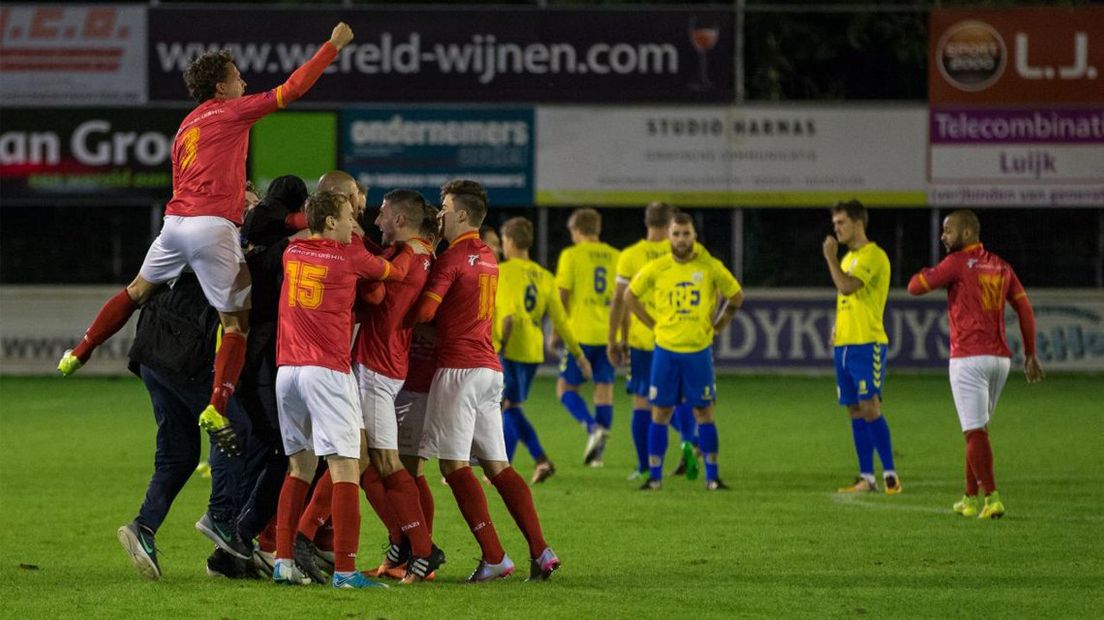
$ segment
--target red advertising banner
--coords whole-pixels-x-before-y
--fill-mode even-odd
[[[929,99],[932,104],[1023,104],[1104,103],[1104,7],[1082,7],[1078,8],[1028,8],[1003,10],[935,9],[931,13],[929,73]]]

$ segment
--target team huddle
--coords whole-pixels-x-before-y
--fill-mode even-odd
[[[254,123],[305,94],[354,35],[342,22],[312,58],[275,89],[250,96],[228,52],[205,54],[190,64],[184,79],[199,106],[183,120],[172,149],[174,193],[163,226],[134,281],[105,304],[80,342],[63,356],[58,371],[71,375],[141,307],[131,366],[149,390],[159,427],[156,469],[137,519],[117,530],[119,540],[142,575],[161,577],[154,535],[199,458],[199,427],[211,435],[213,484],[209,508],[196,527],[216,544],[207,571],[229,577],[260,572],[283,584],[331,583],[336,589],[381,587],[385,578],[408,584],[432,580],[447,558],[433,538],[434,501],[423,465],[434,459],[482,553],[469,582],[505,578],[515,571],[488,512],[487,497],[471,466],[478,463],[528,543],[530,580],[548,580],[561,561],[548,543],[528,484],[511,464],[520,441],[536,463],[529,484],[543,483],[557,472],[524,410],[537,368],[545,359],[546,344],[563,347],[556,395],[586,434],[582,464],[601,468],[613,425],[616,368],[627,364],[632,405],[631,432],[643,491],[661,491],[671,424],[680,434],[682,454],[678,472],[696,481],[702,461],[706,491],[727,490],[719,475],[712,340],[729,325],[745,298],[735,276],[699,243],[693,217],[659,201],[646,207],[646,238],[620,251],[601,241],[602,217],[592,209],[576,209],[567,224],[574,244],[561,253],[554,275],[530,258],[535,228],[525,217],[507,220],[501,228],[501,255],[484,241],[489,198],[479,182],[455,179],[441,187],[439,208],[411,189],[387,192],[374,222],[382,239],[377,245],[365,231],[366,189],[341,170],[325,174],[312,195],[297,176],[276,178],[261,200],[244,180],[249,131]],[[981,248],[977,216],[958,210],[943,223],[947,260],[912,277],[912,295],[947,287],[951,318],[951,384],[967,444],[965,496],[953,508],[962,515],[999,518],[1005,510],[994,484],[987,425],[1010,368],[1002,314],[1007,300],[1020,316],[1029,382],[1043,378],[1034,350],[1034,320],[1025,291],[1007,263]],[[901,493],[888,425],[880,409],[887,341],[883,317],[890,282],[887,254],[866,238],[867,210],[854,201],[833,208],[834,235],[822,247],[838,297],[833,340],[839,399],[850,415],[860,475],[843,493],[877,491],[873,454],[881,459],[885,493]],[[357,571],[361,490],[388,532],[388,550],[377,568]],[[592,408],[579,392],[588,380],[594,383]],[[545,318],[552,324],[553,337],[546,343]],[[839,242],[850,250],[838,260]]]

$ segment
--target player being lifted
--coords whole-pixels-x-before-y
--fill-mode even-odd
[[[607,329],[618,253],[616,249],[600,241],[601,215],[593,209],[577,209],[569,216],[568,225],[573,245],[561,251],[556,270],[556,282],[563,305],[570,317],[570,326],[591,366],[594,384],[594,413],[593,417],[578,390],[585,379],[575,356],[568,353],[562,357],[560,378],[557,382],[557,394],[564,407],[587,430],[588,439],[584,453],[584,465],[601,466],[604,448],[612,425],[614,368],[607,355]]]
[[[355,559],[360,537],[359,488],[362,422],[355,378],[351,372],[349,343],[353,304],[359,280],[403,280],[410,265],[413,253],[407,248],[390,263],[367,252],[362,243],[350,243],[355,223],[352,206],[346,196],[324,191],[311,196],[306,210],[310,238],[292,240],[283,256],[284,278],[281,290],[277,350],[277,402],[283,445],[291,463],[281,491],[277,513],[277,549],[273,581],[290,584],[310,582],[294,562],[294,540],[309,484],[314,477],[319,455],[326,457],[333,484],[331,506],[334,534],[334,569],[332,584],[335,588],[365,588],[377,585],[355,569]]]
[[[650,478],[642,485],[641,490],[659,490],[668,439],[667,425],[672,417],[674,406],[684,400],[693,407],[699,430],[699,442],[705,461],[706,489],[721,490],[729,488],[719,478],[717,461],[719,442],[714,420],[715,384],[712,345],[714,334],[726,328],[744,300],[741,287],[733,275],[720,261],[695,250],[696,233],[692,219],[687,213],[678,213],[673,218],[669,230],[671,253],[648,263],[632,280],[625,298],[628,308],[656,335],[650,378],[649,394],[652,405],[652,423],[649,429],[649,454]],[[650,299],[653,312],[644,303]],[[723,301],[718,314],[718,301],[721,297]]]
[[[873,455],[876,450],[882,462],[886,494],[900,493],[902,489],[895,467],[889,427],[880,409],[888,340],[884,327],[883,315],[890,283],[890,264],[886,253],[866,236],[866,230],[869,218],[867,209],[856,200],[837,204],[831,211],[835,235],[826,237],[821,247],[833,282],[838,291],[836,318],[832,333],[839,403],[848,409],[860,473],[853,484],[837,489],[842,493],[869,492],[878,490],[874,475]],[[838,260],[838,249],[840,242],[849,248],[842,260]]]
[[[407,324],[430,322],[436,316],[437,369],[430,389],[419,456],[424,459],[439,458],[440,467],[466,521],[482,549],[482,559],[468,580],[478,582],[510,575],[515,567],[502,547],[488,512],[486,498],[468,463],[471,456],[477,458],[528,542],[531,560],[530,579],[547,579],[561,563],[543,537],[540,522],[528,487],[506,459],[500,406],[503,382],[500,362],[494,351],[491,335],[499,268],[491,250],[479,238],[478,232],[487,212],[487,196],[481,185],[471,180],[455,180],[442,187],[441,233],[449,244],[434,265],[424,292],[408,317]]]
[[[506,441],[507,458],[511,463],[519,439],[525,444],[536,463],[531,484],[541,483],[556,472],[554,465],[547,457],[534,428],[525,415],[522,407],[526,400],[537,368],[544,359],[544,338],[542,323],[546,314],[551,318],[553,326],[578,364],[584,380],[591,377],[591,368],[572,332],[552,275],[549,271],[531,260],[529,252],[534,238],[533,224],[526,218],[516,217],[504,222],[501,238],[506,261],[500,265],[498,291],[496,295],[495,319],[499,326],[504,377],[503,410],[503,429]]]
[[[224,334],[216,357],[210,405],[200,414],[200,425],[216,436],[223,450],[238,453],[237,441],[223,412],[237,382],[244,362],[250,304],[251,280],[240,245],[238,227],[243,221],[246,176],[245,169],[250,127],[266,115],[287,106],[307,92],[354,34],[343,21],[334,28],[330,39],[283,84],[261,94],[244,96],[246,85],[228,50],[207,53],[193,61],[183,75],[189,94],[200,104],[184,119],[174,139],[172,154],[173,197],[167,204],[163,229],[150,247],[136,278],[103,306],[79,343],[64,354],[57,367],[63,375],[70,375],[87,362],[93,351],[125,325],[132,313],[148,299],[157,286],[178,276],[187,265],[196,273],[209,303],[219,312]]]
[[[653,333],[638,319],[633,319],[624,302],[624,295],[632,279],[648,262],[670,254],[671,247],[667,229],[676,210],[665,202],[652,202],[645,208],[646,237],[621,251],[617,263],[616,287],[610,310],[608,341],[608,357],[615,366],[622,365],[627,355],[630,368],[626,389],[632,395],[633,411],[631,426],[632,436],[638,459],[637,467],[629,477],[630,481],[649,473],[648,456],[648,435],[651,422],[651,406],[648,399],[650,377],[655,338]],[[696,428],[692,407],[680,402],[676,406],[672,421],[681,434],[683,455],[681,467],[689,480],[696,480],[698,473],[698,465],[693,446],[693,439]],[[649,313],[654,313],[650,297],[643,300]],[[695,251],[706,254],[704,247],[697,243]]]
[[[935,267],[921,270],[910,279],[908,290],[911,295],[921,295],[940,288],[946,288],[951,331],[949,373],[953,397],[966,443],[965,474],[965,495],[953,507],[955,512],[967,517],[994,519],[1004,516],[1005,510],[996,487],[993,469],[993,457],[988,435],[988,424],[1010,371],[1011,353],[1006,341],[1004,313],[1006,301],[1018,314],[1024,349],[1024,371],[1029,384],[1042,381],[1044,374],[1035,352],[1035,324],[1033,311],[1025,290],[1010,265],[998,256],[986,250],[980,242],[980,223],[975,212],[959,209],[944,219],[941,239],[949,255]],[[985,493],[984,506],[979,506],[978,495],[979,488]]]

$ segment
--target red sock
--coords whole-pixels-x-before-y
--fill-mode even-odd
[[[988,495],[997,490],[995,484],[993,470],[993,457],[987,431],[979,429],[967,433],[967,454],[974,472],[984,493]]]
[[[94,349],[120,330],[127,322],[138,306],[130,297],[126,289],[123,289],[104,304],[81,340],[72,350],[72,354],[83,363],[87,362]]]
[[[361,487],[364,491],[365,496],[380,520],[384,524],[388,531],[389,542],[396,545],[402,542],[402,532],[397,519],[388,501],[386,490],[381,479],[375,469],[369,465],[361,475]]]
[[[464,518],[481,548],[483,560],[496,565],[501,562],[505,554],[490,517],[484,492],[470,467],[463,467],[447,476],[446,479]]]
[[[492,479],[492,483],[498,491],[511,515],[528,542],[530,551],[530,557],[537,558],[548,546],[543,537],[540,522],[528,486],[512,467],[507,467]]]
[[[965,494],[968,496],[977,496],[979,488],[978,479],[974,472],[969,456],[969,450],[967,449],[965,460]]]
[[[225,414],[228,399],[233,394],[244,363],[246,344],[246,339],[242,334],[235,332],[228,332],[223,335],[221,345],[216,353],[213,385],[210,403],[220,413]]]
[[[313,541],[318,530],[331,517],[331,506],[333,483],[328,468],[316,484],[312,495],[298,522],[298,532],[302,534]]]
[[[334,532],[331,517],[327,522],[317,530],[313,541],[319,550],[333,552],[334,548]]]
[[[412,555],[416,557],[426,557],[432,552],[432,544],[419,503],[418,489],[410,475],[405,469],[400,469],[383,479],[389,504],[394,512],[402,532],[410,542]]]
[[[332,500],[332,506],[334,538],[334,570],[338,572],[351,572],[356,570],[355,560],[359,544],[360,530],[360,508],[357,485],[350,482],[338,482],[333,485]]]
[[[419,502],[426,524],[427,532],[432,539],[433,522],[434,520],[435,506],[434,499],[426,477],[424,475],[416,477],[415,481],[419,492]]]
[[[310,486],[307,482],[289,475],[285,477],[278,504],[276,527],[276,558],[281,559],[293,559],[293,549],[297,523],[304,504],[307,491]]]
[[[266,526],[261,532],[258,537],[259,548],[263,551],[269,553],[275,552],[276,548],[276,516],[274,515],[269,521]]]

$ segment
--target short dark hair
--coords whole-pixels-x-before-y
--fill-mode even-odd
[[[974,231],[975,237],[980,238],[980,220],[974,211],[967,209],[960,209],[951,213],[948,217],[953,217],[965,228]]]
[[[436,206],[427,203],[423,206],[421,223],[419,229],[419,235],[429,238],[433,238],[438,234],[439,228],[437,217],[439,210]]]
[[[482,185],[475,181],[464,179],[457,179],[449,182],[442,186],[440,195],[442,202],[447,195],[453,195],[454,205],[459,209],[467,213],[470,225],[476,227],[482,225],[488,211],[488,201],[487,194]]]
[[[184,81],[190,96],[198,103],[202,103],[214,97],[216,93],[216,85],[226,80],[228,72],[228,66],[234,62],[233,54],[228,48],[223,50],[208,52],[198,57],[189,64],[184,74]]]
[[[597,236],[601,234],[601,225],[602,219],[600,214],[595,209],[589,208],[582,208],[574,210],[568,219],[568,227],[578,230],[581,234]]]
[[[671,216],[670,224],[687,225],[694,227],[694,221],[691,215],[688,213],[679,211]]]
[[[645,225],[649,228],[664,228],[668,226],[676,210],[673,206],[665,202],[660,201],[656,201],[647,205],[645,212]]]
[[[502,231],[502,235],[512,240],[516,247],[520,250],[527,250],[532,247],[534,236],[534,227],[531,221],[523,217],[515,217],[508,220],[503,224]]]
[[[384,195],[383,200],[389,203],[394,210],[405,217],[410,225],[420,230],[427,201],[419,192],[409,189],[394,189]]]
[[[311,233],[321,233],[325,231],[327,217],[339,218],[344,204],[349,202],[345,195],[337,192],[321,191],[313,194],[307,199],[306,212],[308,227]]]
[[[862,221],[865,230],[868,226],[869,220],[869,216],[867,208],[860,202],[855,199],[844,202],[838,202],[832,207],[831,212],[835,214],[843,212],[846,213],[847,217],[853,221]]]

